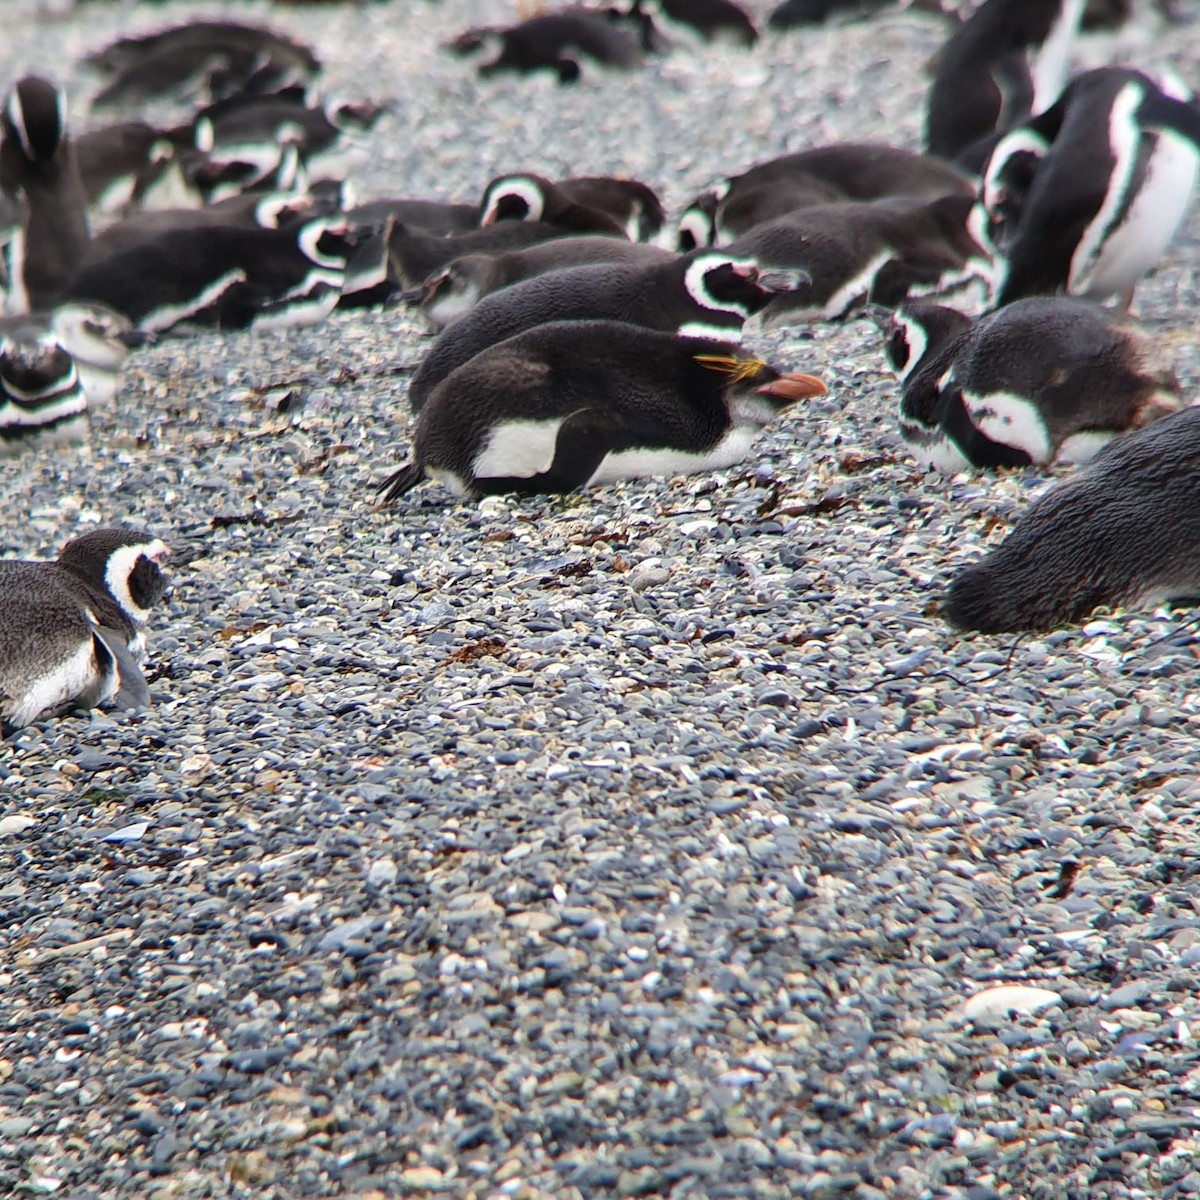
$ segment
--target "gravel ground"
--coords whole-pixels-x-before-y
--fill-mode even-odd
[[[372,509],[370,488],[407,452],[406,373],[429,343],[406,313],[370,313],[279,336],[228,335],[166,342],[136,358],[115,410],[96,414],[91,449],[0,463],[4,553],[43,557],[94,523],[137,522],[178,548],[172,594],[151,625],[152,712],[75,717],[21,731],[0,752],[0,1193],[90,1198],[456,1195],[466,1197],[1170,1197],[1200,1194],[1198,741],[1197,634],[1189,612],[1121,614],[1038,639],[952,637],[932,606],[950,573],[996,539],[1050,475],[940,477],[913,469],[895,434],[895,392],[870,323],[775,332],[756,343],[782,364],[823,374],[831,394],[778,423],[742,471],[610,487],[567,498],[461,503],[428,484],[385,513]],[[626,171],[660,187],[676,208],[717,174],[826,138],[872,135],[917,144],[925,61],[941,37],[932,20],[906,17],[764,41],[753,57],[717,50],[559,91],[525,79],[478,83],[433,46],[493,4],[399,2],[348,10],[236,7],[312,40],[333,88],[397,98],[356,173],[361,192],[474,197],[499,170]],[[9,20],[5,78],[34,66],[68,79],[77,113],[95,84],[66,64],[120,29],[152,26],[214,7],[94,3],[65,19]],[[1200,395],[1191,317],[1200,301],[1198,212],[1138,303],[1173,348],[1185,386]],[[1137,63],[1174,64],[1199,84],[1200,25],[1136,48]],[[1046,989],[1028,1016],[962,1010],[968,998],[1010,983]]]

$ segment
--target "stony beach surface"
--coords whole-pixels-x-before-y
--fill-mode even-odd
[[[173,591],[150,625],[152,711],[81,715],[25,729],[0,748],[0,1194],[72,1197],[606,1197],[1181,1197],[1199,1194],[1200,711],[1193,612],[1118,614],[1036,639],[957,637],[935,605],[952,571],[981,553],[1056,473],[945,477],[913,468],[895,432],[895,389],[870,322],[774,331],[749,342],[782,366],[822,374],[831,392],[778,422],[742,469],[553,498],[462,503],[431,483],[379,512],[371,490],[407,453],[405,386],[429,341],[419,320],[401,310],[341,316],[288,334],[178,337],[135,356],[115,408],[94,414],[91,448],[0,462],[1,554],[41,558],[94,524],[143,525],[174,546]],[[477,80],[437,44],[508,4],[402,0],[360,7],[235,7],[311,41],[326,63],[326,90],[396,99],[352,169],[360,193],[474,198],[499,171],[625,172],[657,186],[676,211],[699,188],[758,159],[834,138],[875,137],[918,145],[926,62],[944,34],[932,18],[901,17],[764,39],[752,55],[712,49],[559,90],[533,79]],[[60,19],[22,2],[5,15],[4,80],[37,68],[67,83],[78,127],[97,82],[69,63],[115,34],[220,11],[215,5],[91,3]],[[1200,210],[1195,206],[1168,259],[1139,292],[1137,311],[1170,348],[1188,394],[1200,398],[1194,315],[1200,300]],[[1136,65],[1173,66],[1199,85],[1200,23],[1117,48]]]

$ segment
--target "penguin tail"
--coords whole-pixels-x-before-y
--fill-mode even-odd
[[[385,507],[393,503],[402,495],[406,493],[424,480],[425,474],[424,467],[414,461],[403,466],[386,479],[377,489],[378,497],[376,507]]]

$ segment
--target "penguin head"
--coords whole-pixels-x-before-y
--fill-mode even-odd
[[[62,92],[50,81],[35,75],[28,75],[19,80],[10,93],[4,108],[3,123],[5,142],[12,140],[27,163],[37,166],[49,164],[56,156],[66,136],[66,119],[65,102]]]
[[[1013,238],[1028,194],[1041,163],[1050,148],[1046,139],[1032,129],[1021,127],[1004,136],[994,148],[984,168],[979,191],[977,208],[968,221],[973,236],[993,255],[1004,253]]]
[[[72,356],[52,337],[48,336],[32,342],[14,342],[6,340],[0,342],[0,389],[8,400],[19,408],[43,401],[50,395],[64,392],[76,386],[78,379]]]
[[[271,192],[263,195],[254,205],[254,221],[260,228],[271,229],[286,229],[301,221],[312,218],[315,214],[316,205],[311,195],[299,195],[288,192]]]
[[[389,105],[363,101],[351,101],[335,99],[327,103],[324,110],[327,119],[340,131],[366,131],[371,129],[384,112],[390,111]]]
[[[728,347],[720,348],[720,343],[708,342],[709,351],[693,354],[693,360],[706,373],[715,377],[723,393],[732,424],[763,426],[773,420],[780,412],[801,400],[826,394],[827,389],[821,380],[809,374],[781,372],[763,360],[731,352]]]
[[[114,371],[120,370],[130,350],[146,345],[154,340],[152,335],[136,329],[127,316],[100,303],[71,301],[58,306],[51,315],[50,328],[55,339],[78,361]]]
[[[803,269],[763,269],[754,259],[735,257],[716,251],[700,251],[690,256],[684,278],[684,288],[692,301],[705,311],[726,314],[743,321],[763,309],[777,293],[797,289],[812,279]]]
[[[143,531],[110,527],[95,530],[69,542],[59,554],[58,565],[95,586],[105,589],[134,626],[144,626],[152,608],[164,595],[166,580],[160,566],[171,553],[165,543]]]
[[[680,218],[677,225],[677,249],[682,253],[687,253],[697,249],[713,245],[716,238],[716,212],[720,197],[714,189],[696,197],[689,205]]]
[[[539,176],[528,174],[511,174],[497,177],[486,186],[480,205],[480,226],[489,226],[501,220],[509,219],[536,222],[543,218],[546,207],[547,192],[551,185],[549,181]]]
[[[493,258],[486,255],[467,255],[454,260],[446,268],[431,275],[417,288],[403,294],[403,298],[420,306],[425,317],[437,328],[446,326],[473,308],[484,293],[485,277],[493,271]]]
[[[943,347],[972,325],[970,317],[950,307],[927,302],[909,302],[891,314],[890,328],[884,326],[882,331],[887,339],[885,353],[901,384],[906,381],[920,363]]]

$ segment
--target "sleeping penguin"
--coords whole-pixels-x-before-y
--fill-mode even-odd
[[[0,724],[6,732],[76,707],[90,708],[112,699],[120,707],[140,707],[149,703],[149,693],[139,665],[145,654],[144,629],[152,608],[162,597],[165,583],[160,565],[170,552],[162,541],[140,531],[102,527],[66,543],[56,562],[0,561]]]
[[[776,294],[801,286],[809,278],[803,270],[764,270],[749,256],[734,257],[723,251],[701,251],[690,255],[642,264],[605,264],[572,268],[541,275],[490,295],[440,333],[409,385],[409,405],[416,413],[445,376],[483,349],[530,327],[552,321],[575,320],[617,320],[660,330],[740,341],[743,323],[769,303]]]
[[[566,321],[540,325],[487,349],[444,378],[422,409],[413,433],[413,459],[382,484],[383,502],[390,503],[428,477],[440,481],[458,495],[564,493],[592,484],[639,476],[662,476],[724,468],[745,459],[758,432],[791,403],[826,392],[823,384],[811,375],[783,373],[714,339],[677,336],[615,321]]]
[[[1037,498],[1001,545],[956,575],[941,606],[945,616],[958,628],[993,633],[1048,630],[1082,620],[1098,606],[1148,608],[1168,600],[1200,598],[1200,408],[1192,406],[1112,444],[1089,465]]]
[[[1174,373],[1160,362],[1152,344],[1130,320],[1094,305],[1064,297],[1037,297],[1019,301],[975,321],[951,308],[912,301],[896,311],[890,332],[888,355],[901,380],[900,435],[919,462],[953,473],[962,469],[1087,461],[1113,438],[1177,411],[1182,405]]]

